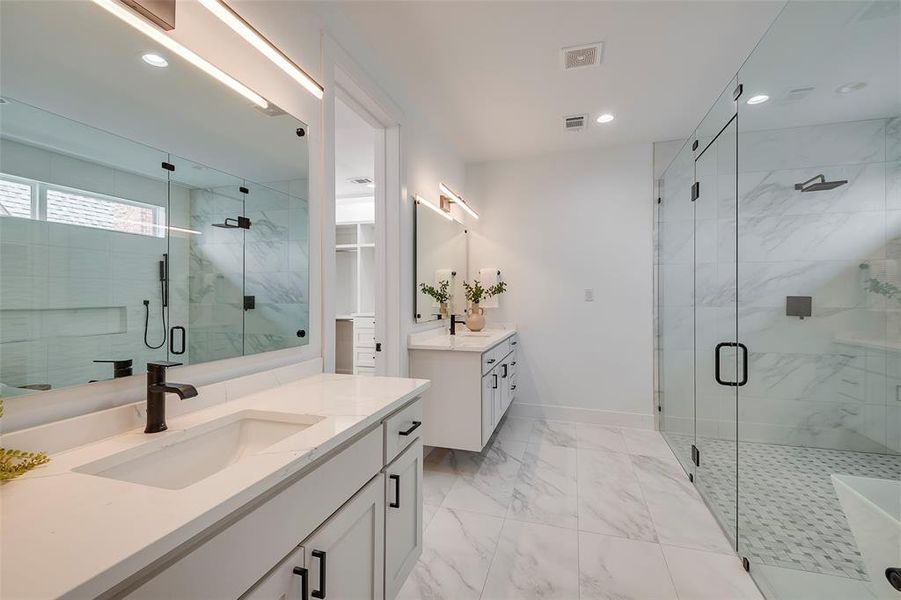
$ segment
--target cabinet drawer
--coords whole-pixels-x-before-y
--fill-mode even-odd
[[[417,399],[387,418],[384,422],[384,464],[388,464],[409,445],[420,438],[422,429],[423,410],[421,400]]]
[[[371,348],[375,348],[375,333],[374,329],[368,329],[364,330],[354,330],[354,346],[360,348],[364,347]]]
[[[155,600],[163,598],[217,599],[240,597],[294,549],[312,532],[381,470],[382,430],[377,427],[352,444],[341,450],[326,462],[284,490],[201,544],[188,552],[133,591],[127,598]]]
[[[368,328],[374,330],[375,326],[375,317],[353,317],[353,320],[355,329],[359,329]]]
[[[490,349],[482,354],[482,375],[486,374],[491,370],[500,364],[500,360],[505,356],[506,345],[501,344]]]
[[[309,576],[305,569],[304,560],[304,549],[301,545],[297,547],[294,551],[244,595],[239,600],[276,600],[297,598],[301,600],[303,578]]]
[[[359,366],[374,366],[376,357],[373,349],[354,349],[354,365]]]

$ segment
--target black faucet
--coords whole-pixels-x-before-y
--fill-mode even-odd
[[[195,387],[189,384],[170,383],[166,382],[166,368],[176,366],[181,366],[180,362],[151,362],[147,364],[147,416],[145,433],[155,433],[165,431],[167,427],[165,419],[165,396],[167,392],[175,393],[182,399],[197,396],[197,391]]]
[[[456,324],[465,324],[465,320],[459,320],[458,322],[456,315],[450,314],[450,335],[456,335]]]

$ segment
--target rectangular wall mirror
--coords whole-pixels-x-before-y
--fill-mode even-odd
[[[426,322],[446,318],[453,314],[463,314],[466,307],[463,284],[467,274],[468,242],[468,233],[464,226],[455,220],[445,218],[430,208],[421,205],[420,201],[415,200],[415,297],[414,305],[416,322]],[[440,291],[445,281],[448,300],[445,304],[423,291],[423,284]]]
[[[147,361],[168,360],[191,364],[305,345],[309,341],[308,152],[305,124],[271,104],[265,111],[90,2],[5,2],[0,5],[0,88],[0,357],[0,393],[5,396],[23,395],[143,372]]]

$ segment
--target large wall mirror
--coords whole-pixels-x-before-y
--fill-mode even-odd
[[[448,217],[439,209],[424,205],[425,200],[415,199],[415,300],[414,304],[416,323],[445,319],[454,314],[462,314],[466,307],[462,284],[467,274],[468,236],[467,231],[461,223]],[[424,284],[427,290],[445,291],[448,299],[445,303],[423,290]]]
[[[0,295],[0,393],[5,396],[30,394],[143,371],[149,360],[168,360],[191,364],[305,345],[309,341],[308,155],[306,125],[272,105],[263,110],[87,0],[35,2],[11,0],[0,3]]]

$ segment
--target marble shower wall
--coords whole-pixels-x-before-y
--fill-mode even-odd
[[[309,327],[309,303],[308,208],[307,201],[297,194],[306,187],[306,182],[290,182],[282,186],[285,192],[249,183],[246,199],[232,187],[191,190],[191,227],[203,233],[192,237],[190,248],[190,309],[189,346],[193,363],[299,346],[307,343]],[[252,220],[250,230],[218,228],[211,225],[243,214]],[[244,294],[255,296],[255,309],[243,311]]]
[[[741,439],[798,445],[877,452],[898,451],[901,386],[901,293],[899,270],[901,227],[898,138],[900,118],[841,123],[739,134],[738,289],[739,339],[750,348],[750,382],[740,390],[738,407]],[[710,331],[698,331],[698,344],[711,344],[734,331],[735,282],[735,194],[723,193],[712,214],[697,222],[697,252],[716,257],[716,264],[699,265],[696,303]],[[698,410],[706,415],[719,415],[717,429],[699,424],[699,432],[726,438],[735,436],[734,407],[722,402],[722,392],[705,372],[698,375]],[[849,183],[829,191],[801,193],[793,185],[822,173],[828,180],[847,179]],[[813,316],[803,320],[785,315],[786,295],[812,296]]]

